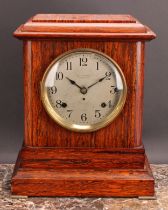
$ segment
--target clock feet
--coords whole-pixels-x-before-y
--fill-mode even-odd
[[[153,195],[155,196],[139,196],[138,199],[141,200],[157,200],[157,198],[155,194]]]
[[[27,199],[28,197],[29,196],[17,195],[11,195],[11,198],[14,199]]]

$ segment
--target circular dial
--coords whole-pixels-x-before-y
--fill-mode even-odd
[[[88,132],[97,130],[107,125],[114,120],[114,119],[121,111],[125,102],[126,96],[126,84],[123,73],[118,65],[109,57],[101,52],[90,49],[78,49],[69,51],[55,59],[48,67],[43,77],[41,84],[41,94],[43,105],[50,116],[58,123],[62,126],[73,131]]]

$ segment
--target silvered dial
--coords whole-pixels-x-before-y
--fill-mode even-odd
[[[72,130],[84,132],[97,130],[105,126],[113,120],[120,112],[125,102],[126,94],[126,83],[122,72],[117,64],[109,57],[97,51],[89,49],[77,49],[64,54],[52,62],[50,66],[47,69],[42,80],[41,89],[42,100],[47,112],[56,122],[65,127]]]

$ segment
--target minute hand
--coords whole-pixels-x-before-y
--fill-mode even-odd
[[[103,81],[107,76],[105,76],[103,77],[94,83],[92,85],[88,86],[88,89],[98,83]]]

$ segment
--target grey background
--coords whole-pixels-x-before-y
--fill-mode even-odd
[[[130,14],[138,18],[140,21],[149,26],[157,33],[157,39],[146,44],[146,50],[145,81],[144,122],[143,131],[143,141],[145,145],[148,156],[151,162],[156,163],[168,163],[168,121],[168,70],[167,66],[168,54],[167,50],[168,48],[168,0],[123,0],[115,0],[117,1],[109,0],[45,0],[0,0],[0,94],[0,162],[7,163],[16,161],[15,160],[23,139],[23,82],[22,78],[23,74],[22,67],[22,43],[12,37],[12,33],[19,25],[23,23],[31,16],[37,13],[120,13],[118,14],[126,13]]]

